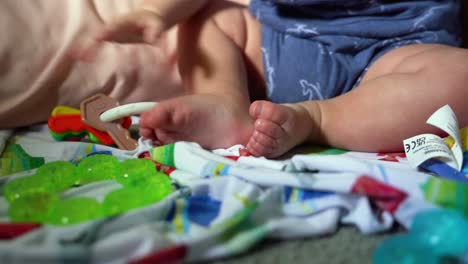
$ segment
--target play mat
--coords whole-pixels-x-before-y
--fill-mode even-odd
[[[418,213],[438,208],[450,208],[465,213],[468,209],[468,186],[463,182],[467,173],[468,129],[460,129],[461,143],[465,161],[458,171],[440,162],[424,163],[424,169],[411,166],[404,153],[364,153],[309,146],[297,150],[280,160],[270,160],[248,156],[241,146],[212,151],[204,150],[195,143],[183,142],[156,147],[139,138],[136,150],[128,151],[95,143],[55,141],[45,124],[15,131],[0,131],[0,186],[2,193],[0,200],[0,263],[61,263],[71,261],[78,263],[172,263],[210,260],[244,253],[267,238],[283,239],[310,238],[334,233],[340,225],[354,225],[362,234],[372,234],[389,230],[396,224],[409,228]],[[452,138],[445,138],[447,145],[453,144]]]

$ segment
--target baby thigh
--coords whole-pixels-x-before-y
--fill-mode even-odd
[[[377,85],[383,85],[389,89],[398,90],[405,87],[407,93],[404,100],[398,102],[403,105],[412,105],[415,111],[422,111],[427,119],[432,112],[446,104],[451,106],[459,119],[460,126],[464,126],[468,125],[468,109],[464,98],[468,98],[468,89],[466,85],[468,81],[468,50],[460,48],[437,44],[416,44],[401,47],[388,52],[377,60],[368,70],[357,89],[375,89]]]
[[[179,35],[179,45],[178,49],[179,55],[179,65],[182,76],[195,73],[191,70],[197,63],[211,73],[211,77],[217,74],[223,75],[223,71],[229,75],[243,75],[247,74],[247,80],[251,95],[262,94],[263,70],[261,48],[261,25],[249,12],[246,6],[238,3],[237,1],[209,1],[206,7],[198,14],[186,23],[180,24]],[[204,54],[195,59],[199,61],[193,62],[194,58],[195,50],[199,50]],[[236,82],[244,77],[232,81]],[[203,77],[209,77],[209,73]]]

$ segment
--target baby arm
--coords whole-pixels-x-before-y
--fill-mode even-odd
[[[132,43],[143,43],[154,44],[165,31],[197,13],[207,2],[207,0],[145,0],[139,8],[129,13],[116,17],[109,22],[105,24],[95,32],[90,41],[84,44],[75,52],[74,56],[80,59],[92,58],[95,51],[100,47],[103,42]]]
[[[207,2],[207,0],[146,0],[142,6],[141,9],[150,13],[157,19],[164,23],[165,29],[169,28],[190,17],[199,11]]]
[[[140,8],[130,13],[116,18],[104,27],[97,35],[97,40],[106,41],[129,42],[135,41],[135,38],[125,38],[126,36],[135,35],[142,38],[137,39],[138,42],[142,41],[150,44],[154,43],[163,32],[182,21],[192,16],[206,4],[207,0],[146,0]]]

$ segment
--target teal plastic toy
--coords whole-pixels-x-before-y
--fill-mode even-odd
[[[458,263],[461,257],[468,252],[468,241],[466,237],[468,233],[468,221],[462,213],[452,210],[441,209],[423,212],[417,215],[413,222],[409,233],[395,236],[383,242],[374,253],[374,263],[378,264],[401,263],[411,264],[422,263],[434,264],[439,263]]]
[[[11,220],[15,222],[31,222],[46,223],[56,225],[64,225],[75,224],[103,217],[124,213],[130,210],[155,203],[163,199],[172,192],[171,181],[167,175],[156,171],[155,165],[152,161],[144,159],[131,159],[121,162],[112,155],[96,154],[82,159],[77,166],[68,161],[59,161],[48,163],[40,167],[34,175],[13,180],[6,184],[3,191],[6,198],[10,202],[8,213]],[[76,197],[65,199],[60,198],[61,193],[76,185],[83,185],[104,180],[114,180],[121,184],[122,188],[109,192],[104,198],[102,204],[95,199],[87,197]]]

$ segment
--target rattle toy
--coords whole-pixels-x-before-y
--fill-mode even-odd
[[[136,140],[130,137],[130,135],[127,129],[123,128],[121,124],[117,122],[104,122],[100,120],[100,115],[106,111],[115,107],[119,106],[119,103],[114,99],[103,94],[98,94],[82,101],[80,105],[82,121],[92,127],[101,131],[107,132],[115,142],[119,148],[127,150],[132,150],[136,149],[138,145]]]
[[[157,103],[153,102],[143,102],[124,105],[120,105],[116,100],[103,94],[98,94],[84,100],[80,106],[80,110],[62,106],[57,107],[53,112],[48,122],[50,134],[57,140],[80,140],[87,136],[91,142],[100,143],[107,145],[112,145],[115,143],[119,148],[127,150],[134,150],[137,146],[137,141],[131,138],[128,129],[131,124],[131,120],[129,116],[139,114],[154,107]]]
[[[49,131],[53,138],[59,141],[77,141],[87,137],[91,142],[109,145],[114,145],[114,140],[105,132],[96,129],[82,122],[80,110],[65,106],[58,106],[53,111],[48,120]],[[131,126],[131,118],[125,117],[122,121],[122,126],[127,129]]]
[[[16,179],[6,183],[3,190],[4,195],[9,203],[8,215],[13,222],[23,222],[46,223],[56,225],[65,225],[74,224],[103,217],[111,216],[160,201],[172,192],[172,186],[168,176],[157,171],[153,162],[146,159],[129,159],[121,162],[113,156],[104,154],[94,154],[83,159],[76,166],[70,162],[64,161],[51,162],[39,167],[34,175]],[[106,194],[102,203],[93,198],[87,197],[78,197],[64,198],[60,195],[75,185],[81,185],[104,180],[117,181],[122,187]]]
[[[101,114],[100,117],[101,121],[105,122],[109,122],[126,117],[133,115],[141,114],[143,112],[149,110],[158,104],[155,102],[140,102],[138,103],[134,103],[118,106],[114,108],[108,110]]]

